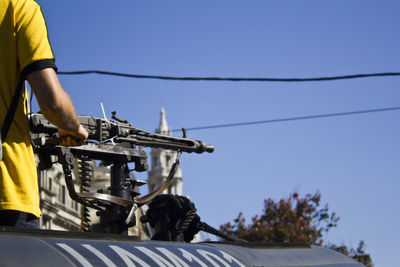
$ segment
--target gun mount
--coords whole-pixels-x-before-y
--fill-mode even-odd
[[[35,113],[30,116],[31,133],[38,135],[33,138],[34,151],[39,155],[39,169],[44,170],[49,168],[53,165],[52,156],[56,158],[55,162],[62,164],[66,183],[70,197],[84,206],[97,209],[101,219],[108,227],[108,232],[116,234],[127,233],[128,227],[134,226],[136,220],[134,213],[137,207],[148,202],[169,186],[179,165],[179,156],[181,152],[196,153],[213,152],[214,147],[206,144],[199,140],[186,138],[185,130],[183,138],[164,135],[136,128],[127,121],[119,119],[113,111],[112,121],[90,116],[79,116],[79,120],[89,134],[88,140],[84,145],[77,147],[63,147],[58,145],[62,139],[58,134],[57,127],[49,122],[42,114]],[[148,170],[147,154],[141,147],[147,147],[167,149],[177,151],[178,156],[165,182],[155,191],[141,198],[134,190],[135,187],[144,183],[131,178],[128,163],[135,163],[134,171],[141,172]],[[72,176],[73,162],[75,158],[86,160],[100,160],[111,166],[111,175],[110,188],[96,192],[86,192],[76,193]]]

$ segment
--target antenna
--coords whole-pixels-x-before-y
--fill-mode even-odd
[[[100,102],[101,107],[104,119],[104,120],[109,121],[106,116],[105,110],[102,102]],[[111,142],[114,146],[116,144],[114,142],[111,138]]]
[[[107,120],[108,120],[106,116],[105,110],[102,102],[100,102],[101,107],[104,119]]]

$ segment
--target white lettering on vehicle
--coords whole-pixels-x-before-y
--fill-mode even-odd
[[[203,267],[207,267],[208,266],[204,263],[197,257],[192,254],[181,248],[178,249],[182,252],[182,256],[188,260],[190,262],[192,262],[194,260]]]
[[[160,251],[162,253],[169,259],[170,259],[173,264],[178,267],[189,267],[189,265],[182,260],[179,256],[171,252],[165,248],[159,247],[155,248]]]
[[[133,248],[139,251],[148,257],[153,263],[145,262],[145,258],[139,257],[132,252],[115,245],[108,245],[109,248],[112,249],[127,266],[132,267],[138,266],[147,267],[157,265],[161,267],[188,267],[195,263],[196,263],[203,267],[212,266],[216,267],[221,266],[229,267],[233,263],[238,266],[245,267],[241,262],[229,254],[223,251],[217,250],[221,255],[218,255],[205,249],[195,249],[196,255],[182,248],[177,248],[180,253],[175,253],[164,247],[154,247],[150,248],[142,246],[134,246]],[[84,251],[80,251],[82,254],[70,246],[65,243],[56,243],[56,245],[64,250],[84,267],[92,267],[93,265],[89,262],[90,258],[95,262],[97,262],[89,254],[86,258],[81,254],[87,255]],[[90,244],[79,244],[84,248],[89,251],[104,263],[106,266],[113,267],[119,266],[118,261],[113,261],[97,248],[96,248]]]
[[[241,267],[245,267],[245,265],[244,265],[238,260],[229,254],[223,251],[220,251],[224,258],[230,263],[234,262],[240,266]]]
[[[85,267],[92,267],[92,266],[83,256],[66,244],[62,243],[57,243],[58,246],[62,248],[67,252]]]
[[[81,245],[90,251],[103,261],[108,267],[117,267],[114,263],[101,252],[92,246],[88,244],[83,244]]]
[[[145,247],[137,246],[134,247],[139,250],[145,254],[158,264],[159,266],[164,267],[174,267],[171,263],[160,255],[149,249]]]
[[[109,247],[113,249],[123,260],[127,265],[128,267],[132,267],[137,266],[131,261],[133,260],[135,261],[142,266],[149,267],[151,266],[142,260],[128,251],[126,251],[126,250],[114,245],[110,245]]]
[[[231,266],[222,259],[216,255],[208,251],[200,249],[195,250],[200,254],[212,264],[216,267],[220,266],[212,259],[210,258],[212,257],[222,263],[224,266],[229,267]]]

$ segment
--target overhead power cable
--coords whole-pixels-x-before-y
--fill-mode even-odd
[[[301,120],[314,119],[330,117],[346,116],[353,115],[368,113],[381,112],[400,110],[400,106],[392,107],[376,109],[361,110],[355,111],[336,113],[322,114],[296,117],[292,117],[275,119],[264,120],[258,121],[244,122],[225,124],[213,125],[196,127],[184,128],[188,131],[218,128],[234,127],[251,125],[260,124],[274,123],[281,122]],[[172,132],[182,131],[182,129],[173,129]]]
[[[242,81],[272,82],[300,82],[323,81],[327,81],[347,79],[363,78],[372,77],[396,76],[400,76],[400,72],[389,72],[381,73],[361,74],[348,75],[325,77],[303,78],[251,78],[229,77],[175,77],[171,76],[149,75],[143,75],[122,73],[97,70],[84,70],[82,71],[59,71],[58,74],[63,75],[79,75],[92,74],[107,75],[123,77],[131,78],[154,79],[168,80],[191,81],[235,81],[233,82]]]

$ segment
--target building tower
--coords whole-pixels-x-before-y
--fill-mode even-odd
[[[168,175],[173,163],[174,163],[178,152],[156,148],[152,148],[151,153],[151,169],[148,173],[148,177],[147,181],[149,193],[155,190],[164,182]],[[179,168],[176,172],[173,180],[169,188],[162,192],[176,195],[182,195],[182,181],[183,183],[182,172]],[[168,126],[165,115],[165,111],[164,108],[161,108],[161,115],[159,127],[155,130],[157,134],[158,133],[166,135],[171,135],[171,130]]]

